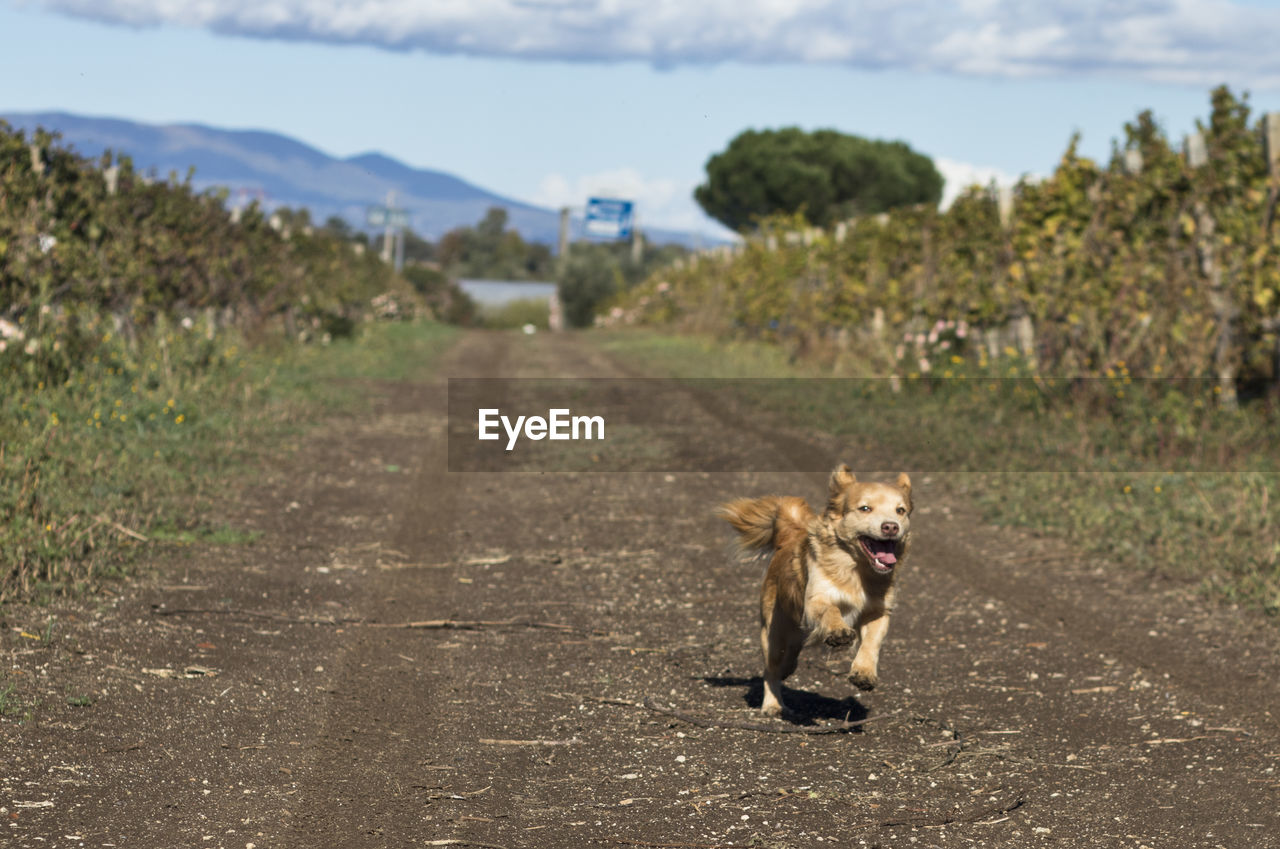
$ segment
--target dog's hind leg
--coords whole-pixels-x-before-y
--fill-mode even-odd
[[[860,624],[861,643],[851,666],[849,681],[860,689],[869,691],[875,688],[878,682],[878,658],[882,642],[886,634],[889,623],[889,613],[885,612]]]
[[[782,698],[782,681],[794,673],[803,644],[803,639],[794,627],[784,623],[776,615],[771,622],[763,627],[761,636],[765,662],[763,699],[761,709],[763,714],[775,716],[786,710]]]

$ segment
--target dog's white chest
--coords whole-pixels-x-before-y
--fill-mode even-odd
[[[824,570],[815,566],[809,571],[806,589],[806,611],[822,608],[829,605],[836,607],[850,625],[854,624],[865,603],[865,597],[860,593],[851,593],[844,582],[837,583],[830,578]]]

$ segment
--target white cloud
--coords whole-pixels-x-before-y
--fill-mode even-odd
[[[940,207],[945,210],[966,189],[974,185],[987,187],[994,183],[998,186],[1013,186],[1018,182],[1019,177],[995,167],[970,164],[943,157],[934,158],[934,165],[944,179],[944,189]]]
[[[448,54],[599,62],[644,61],[660,66],[725,62],[833,63],[872,69],[894,68],[1004,77],[1074,73],[1105,73],[1156,81],[1210,85],[1225,80],[1260,88],[1280,87],[1280,52],[1264,47],[1280,43],[1280,9],[1223,0],[925,0],[703,0],[287,0],[27,0],[32,4],[65,14],[134,26],[177,25],[247,36],[348,43]]]
[[[525,200],[538,205],[552,208],[569,207],[580,214],[589,197],[607,197],[631,200],[635,203],[636,214],[640,228],[652,227],[702,233],[722,238],[732,237],[732,233],[705,215],[692,197],[695,184],[664,177],[647,177],[633,168],[621,168],[590,174],[570,177],[557,173],[548,175],[541,180],[535,194]]]

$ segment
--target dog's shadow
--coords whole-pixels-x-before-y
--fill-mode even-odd
[[[782,692],[785,709],[780,719],[799,726],[814,726],[821,720],[847,721],[854,722],[866,719],[869,715],[866,707],[852,695],[842,699],[835,699],[812,692],[784,686]],[[763,702],[764,686],[762,677],[706,676],[701,679],[711,687],[744,687],[742,698],[748,707],[759,709]],[[849,730],[859,734],[862,729],[856,726]]]

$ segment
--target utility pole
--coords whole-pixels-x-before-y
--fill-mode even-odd
[[[384,236],[384,243],[382,253],[382,257],[383,261],[389,264],[392,262],[392,243],[394,228],[393,228],[391,211],[394,209],[395,191],[390,189],[387,194],[386,204],[387,212]]]
[[[568,259],[569,245],[570,213],[569,207],[564,207],[560,209],[559,230],[559,243],[558,247],[559,259],[561,266]]]

